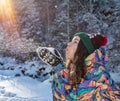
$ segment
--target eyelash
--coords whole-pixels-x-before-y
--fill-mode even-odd
[[[75,41],[73,42],[77,44],[79,42]]]

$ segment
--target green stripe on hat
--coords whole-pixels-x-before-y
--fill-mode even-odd
[[[73,36],[79,36],[80,37],[80,41],[81,39],[86,48],[89,54],[91,54],[94,50],[93,44],[92,44],[91,40],[88,35],[83,32],[78,32],[80,33],[77,33]]]

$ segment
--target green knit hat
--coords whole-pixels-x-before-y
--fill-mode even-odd
[[[83,32],[78,32],[80,33],[77,33],[73,36],[79,36],[80,37],[80,41],[81,39],[86,48],[89,54],[93,53],[93,52],[95,49],[94,48],[91,40],[87,34]]]

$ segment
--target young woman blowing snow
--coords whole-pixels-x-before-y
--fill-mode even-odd
[[[66,49],[66,64],[64,67],[61,56],[58,51],[53,48],[40,47],[37,50],[38,55],[44,62],[53,66],[53,72],[54,70],[53,76],[52,89],[53,97],[53,101],[120,101],[120,90],[116,85],[112,79],[105,65],[108,59],[105,50],[102,46],[105,46],[107,42],[107,38],[106,37],[99,34],[93,34],[95,35],[89,34],[89,35],[83,32],[81,32],[75,34],[71,42],[68,43]]]

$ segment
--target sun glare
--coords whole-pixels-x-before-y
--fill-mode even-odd
[[[15,17],[14,10],[12,2],[12,0],[0,0],[0,20],[5,21],[10,21],[10,24],[15,24],[16,22]]]

